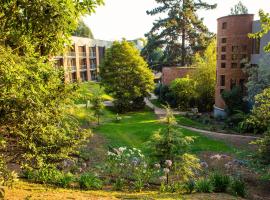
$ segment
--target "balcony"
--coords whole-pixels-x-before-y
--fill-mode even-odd
[[[84,70],[82,71],[87,70],[87,65],[80,65],[80,70]]]
[[[96,70],[96,64],[91,64],[90,69],[91,70]]]
[[[77,70],[76,67],[77,66],[71,66],[69,67],[73,73],[75,71]]]
[[[69,57],[76,57],[76,53],[74,52],[68,52],[67,55]]]
[[[86,52],[79,52],[79,57],[86,57]]]
[[[96,53],[94,52],[90,52],[90,58],[96,58]]]

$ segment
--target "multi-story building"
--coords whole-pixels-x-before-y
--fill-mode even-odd
[[[65,73],[65,81],[69,82],[82,81],[96,81],[98,78],[99,66],[105,54],[105,49],[112,45],[112,41],[107,41],[78,37],[73,36],[71,39],[72,41],[72,48],[64,54],[60,56],[56,56],[54,59],[56,60],[56,66],[60,66],[64,67]]]
[[[223,117],[227,115],[224,110],[226,105],[222,98],[221,94],[224,90],[229,91],[235,86],[239,86],[245,91],[245,84],[247,80],[247,74],[244,73],[243,68],[246,62],[256,65],[259,61],[261,57],[265,54],[263,48],[270,40],[270,33],[260,39],[250,39],[248,36],[249,33],[254,33],[260,30],[260,21],[253,21],[255,15],[249,14],[245,14],[241,15],[233,15],[222,17],[217,20],[218,25],[217,36],[217,80],[216,85],[215,96],[214,115]]]

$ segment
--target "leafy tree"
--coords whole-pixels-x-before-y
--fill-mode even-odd
[[[114,42],[111,48],[107,49],[104,61],[100,69],[101,74],[102,82],[105,86],[106,90],[111,93],[115,100],[114,102],[116,109],[120,112],[125,112],[134,109],[138,109],[144,107],[144,97],[148,96],[154,87],[154,77],[151,71],[147,67],[147,65],[143,58],[140,55],[138,50],[130,43],[125,40],[121,42]]]
[[[98,125],[100,124],[100,116],[102,115],[104,108],[104,104],[103,102],[104,100],[102,96],[102,92],[100,91],[96,91],[95,93],[94,91],[92,98],[91,96],[91,101],[92,107],[91,107],[94,113],[94,115],[97,119]]]
[[[269,87],[265,89],[264,88],[263,92],[255,96],[255,104],[251,112],[251,114],[249,118],[247,119],[247,123],[252,125],[257,131],[262,131],[260,132],[266,131],[270,124],[270,89]]]
[[[231,15],[235,15],[248,14],[248,10],[246,6],[244,5],[243,4],[240,0],[238,3],[239,4],[237,4],[232,8],[231,9]]]
[[[176,99],[177,106],[181,108],[182,109],[186,109],[191,107],[195,105],[195,101],[197,97],[197,94],[195,89],[196,87],[196,83],[191,79],[190,79],[188,75],[186,78],[178,78],[173,81],[170,85],[170,89],[174,95]]]
[[[165,58],[164,62],[172,65],[181,63],[182,66],[186,65],[190,60],[192,55],[195,53],[205,49],[213,35],[208,31],[207,27],[203,24],[203,20],[199,18],[196,12],[201,9],[214,9],[217,5],[210,5],[200,0],[163,0],[165,1],[156,0],[157,4],[162,4],[150,11],[147,11],[147,14],[152,15],[156,15],[162,13],[166,13],[166,17],[162,19],[161,18],[154,23],[152,28],[146,36],[150,39],[154,34],[155,40],[159,41],[151,48],[160,47],[161,44],[165,51],[164,52]],[[153,45],[150,42],[149,45]]]
[[[264,135],[264,137],[259,139],[255,141],[255,145],[256,143],[259,147],[258,150],[258,154],[261,161],[265,164],[270,164],[270,130],[268,130]]]
[[[196,83],[196,85],[195,90],[198,96],[197,100],[197,104],[200,110],[203,111],[211,111],[214,104],[215,85],[216,83],[216,42],[214,39],[209,45],[202,56],[198,54],[195,55],[195,60],[194,67],[196,67],[195,71],[191,74],[191,79],[193,79]]]
[[[90,28],[85,24],[83,20],[80,20],[78,24],[78,26],[74,33],[73,34],[74,36],[85,37],[89,38],[94,39],[93,33],[92,32]]]
[[[270,56],[269,54],[265,54],[261,59],[258,65],[258,66],[251,65],[247,65],[246,70],[248,74],[249,75],[247,85],[246,83],[247,91],[247,98],[250,102],[254,103],[254,97],[258,94],[262,92],[265,88],[269,87],[270,83],[270,72],[269,68],[270,64]]]
[[[65,48],[65,44],[69,44],[71,34],[73,33],[77,26],[78,22],[82,15],[87,14],[91,14],[97,6],[103,4],[103,0],[59,0],[41,0],[37,1],[19,0],[14,0],[10,1],[5,1],[1,2],[0,11],[0,43],[10,47],[15,50],[21,53],[26,51],[32,48],[39,52],[39,54],[44,55],[55,54],[60,52]]]
[[[194,142],[194,137],[186,136],[183,135],[176,126],[176,122],[171,109],[168,107],[166,107],[166,117],[164,118],[164,122],[167,126],[163,129],[161,129],[154,133],[149,142],[149,149],[153,157],[155,158],[162,163],[167,160],[171,160],[174,162],[178,157],[178,159],[188,151],[188,148],[190,144]]]
[[[258,32],[253,34],[249,34],[249,37],[258,39],[261,38],[265,35],[270,31],[270,14],[268,13],[266,13],[262,10],[260,10],[259,13],[261,26],[261,30]],[[266,52],[270,52],[270,41],[264,48],[264,49]]]
[[[225,91],[222,93],[222,97],[225,102],[226,106],[225,110],[229,116],[235,114],[239,111],[245,111],[246,109],[246,105],[243,99],[243,93],[240,87],[237,86],[231,89],[233,90],[230,91]]]
[[[44,58],[36,59],[36,55],[32,53],[29,55],[19,56],[9,49],[0,47],[0,81],[1,85],[0,90],[0,135],[4,138],[7,148],[5,152],[9,159],[27,167],[39,168],[48,164],[56,164],[60,161],[69,157],[70,154],[76,153],[77,149],[86,139],[87,133],[80,128],[76,120],[69,115],[68,110],[68,106],[72,106],[71,102],[71,98],[75,90],[72,85],[65,85],[62,81],[63,73],[54,67],[53,63],[46,63]],[[2,152],[6,149],[0,149]]]

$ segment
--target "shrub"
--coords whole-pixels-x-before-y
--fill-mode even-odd
[[[270,164],[270,129],[267,129],[269,130],[265,133],[263,138],[258,139],[255,143],[256,144],[259,146],[258,151],[258,156],[263,164]]]
[[[88,189],[86,190],[93,189],[101,189],[103,185],[102,181],[97,177],[91,173],[89,172],[85,172],[87,173],[82,174],[79,179],[78,181],[81,189]]]
[[[75,179],[74,175],[70,173],[65,173],[67,174],[62,174],[62,175],[59,180],[58,185],[61,187],[66,188],[70,186],[70,182],[71,184]]]
[[[44,166],[46,167],[42,167],[41,169],[30,172],[28,172],[29,178],[35,180],[33,181],[40,182],[46,184],[58,184],[62,176],[62,172],[61,172],[54,167],[50,166]]]
[[[226,192],[229,186],[231,181],[229,176],[228,175],[224,175],[218,172],[216,172],[212,174],[211,173],[210,180],[214,188],[214,192]]]
[[[245,197],[246,195],[246,186],[243,180],[242,180],[238,178],[234,178],[231,183],[230,188],[231,193],[236,196],[238,196]]]
[[[214,188],[210,180],[208,179],[199,179],[196,183],[196,190],[201,193],[209,193],[213,192]]]
[[[125,180],[121,178],[117,178],[114,184],[113,185],[113,189],[117,191],[122,191],[124,187],[125,183]]]
[[[196,186],[195,181],[194,180],[190,180],[186,182],[185,182],[183,186],[183,188],[186,192],[186,193],[190,194],[195,190]]]

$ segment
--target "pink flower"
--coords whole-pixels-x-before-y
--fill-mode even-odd
[[[165,166],[166,165],[169,167],[173,166],[172,165],[172,161],[170,160],[166,160],[165,162]]]

